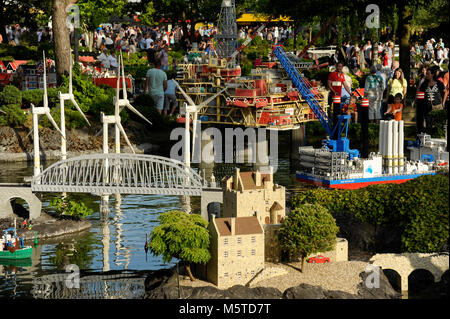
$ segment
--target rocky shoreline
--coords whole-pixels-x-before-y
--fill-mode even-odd
[[[8,162],[29,161],[33,161],[33,146],[32,135],[26,137],[29,131],[23,128],[0,127],[0,162]],[[102,153],[102,135],[95,137],[100,127],[95,128],[67,130],[67,134],[66,138],[67,144],[67,156],[71,157],[89,154],[95,154]],[[61,137],[57,131],[46,128],[40,129],[40,137],[39,142],[42,162],[48,160],[59,160],[61,156],[60,146],[61,142]],[[143,133],[138,128],[132,127],[129,137],[134,150],[137,154],[149,153],[160,147],[146,141],[149,139],[142,137]],[[133,153],[122,136],[121,137],[121,147],[123,153]],[[114,133],[109,137],[109,148],[112,153],[114,150]],[[139,126],[135,123],[134,126]]]
[[[357,292],[354,294],[339,290],[328,290],[321,287],[303,283],[297,285],[293,285],[285,290],[281,290],[274,287],[252,287],[241,285],[236,285],[227,289],[219,289],[213,285],[202,286],[200,281],[198,282],[201,286],[188,286],[182,285],[180,279],[180,291],[178,290],[177,275],[174,269],[166,269],[156,271],[145,279],[145,299],[252,299],[400,299],[401,295],[393,289],[385,275],[381,272],[380,277],[380,284],[379,288],[367,288],[365,282],[368,275],[364,272],[360,273],[360,280]]]

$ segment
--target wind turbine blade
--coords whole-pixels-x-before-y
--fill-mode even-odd
[[[62,132],[54,120],[48,109],[45,113],[45,114],[49,120],[52,124],[54,126],[64,139],[66,139]]]
[[[73,94],[72,83],[72,76],[73,78],[72,69],[73,68],[72,55],[70,48],[69,50],[70,61],[69,64],[70,62],[69,77],[69,94]]]
[[[193,127],[192,144],[192,148],[191,153],[192,157],[192,161],[194,161],[195,151],[196,132],[197,122],[198,112],[194,112],[193,121]]]
[[[197,110],[198,110],[202,107],[206,105],[216,98],[217,96],[226,90],[227,90],[227,87],[225,87],[225,88],[215,94],[207,99],[197,106]]]
[[[102,135],[103,129],[104,128],[101,128],[94,136],[94,138],[98,137],[101,133]]]
[[[24,137],[27,138],[32,134],[34,128],[31,128],[27,135]],[[40,121],[44,115],[42,114],[41,113],[38,117],[38,124]],[[59,106],[58,106],[54,108],[56,109],[55,110],[57,110],[58,107],[59,109]]]
[[[47,87],[46,70],[46,64],[45,51],[43,51],[43,61],[44,73],[43,82],[44,89],[43,102],[43,106],[44,108],[48,107],[48,102]]]
[[[127,136],[121,123],[119,122],[116,123],[116,124],[119,128],[119,129],[124,137],[128,145],[131,149],[134,155],[135,153],[135,152]]]
[[[72,95],[70,99],[70,100],[75,107],[81,114],[85,120],[88,124],[90,127],[91,125],[84,113],[83,113],[81,109],[73,97]]]
[[[126,83],[125,79],[124,68],[122,52],[120,52],[120,58],[122,69],[122,77],[123,95],[123,99],[127,99]]]
[[[174,80],[175,83],[182,94],[189,103],[191,105],[195,105],[194,101],[191,99],[181,87],[178,83],[178,82]]]
[[[140,117],[146,121],[151,125],[153,124],[146,118],[136,109],[129,103],[127,103],[126,106],[133,112]]]

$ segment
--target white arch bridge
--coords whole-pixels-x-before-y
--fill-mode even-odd
[[[137,154],[92,154],[72,158],[60,161],[46,168],[43,172],[32,179],[31,188],[33,192],[65,192],[92,193],[98,195],[108,195],[116,193],[125,194],[155,194],[201,196],[204,189],[212,188],[216,189],[215,184],[211,185],[193,169],[182,162],[161,156]]]
[[[207,205],[212,202],[223,202],[222,195],[222,189],[214,182],[208,183],[205,177],[180,161],[160,156],[139,154],[116,154],[94,154],[75,157],[60,161],[50,166],[38,175],[33,177],[30,188],[33,193],[56,192],[79,193],[89,193],[97,195],[126,194],[150,194],[196,196],[201,196],[201,204],[202,216],[207,219]]]

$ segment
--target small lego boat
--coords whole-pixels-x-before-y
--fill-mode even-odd
[[[5,230],[3,235],[0,239],[0,259],[9,259],[7,260],[16,259],[26,259],[31,257],[32,253],[32,246],[25,246],[22,238],[17,236],[15,227],[12,227]]]

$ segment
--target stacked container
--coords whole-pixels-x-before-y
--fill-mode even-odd
[[[404,170],[404,153],[403,149],[404,141],[404,121],[397,121],[393,120],[385,121],[380,121],[379,138],[379,152],[383,158],[383,169],[385,173],[392,174],[402,173]]]

